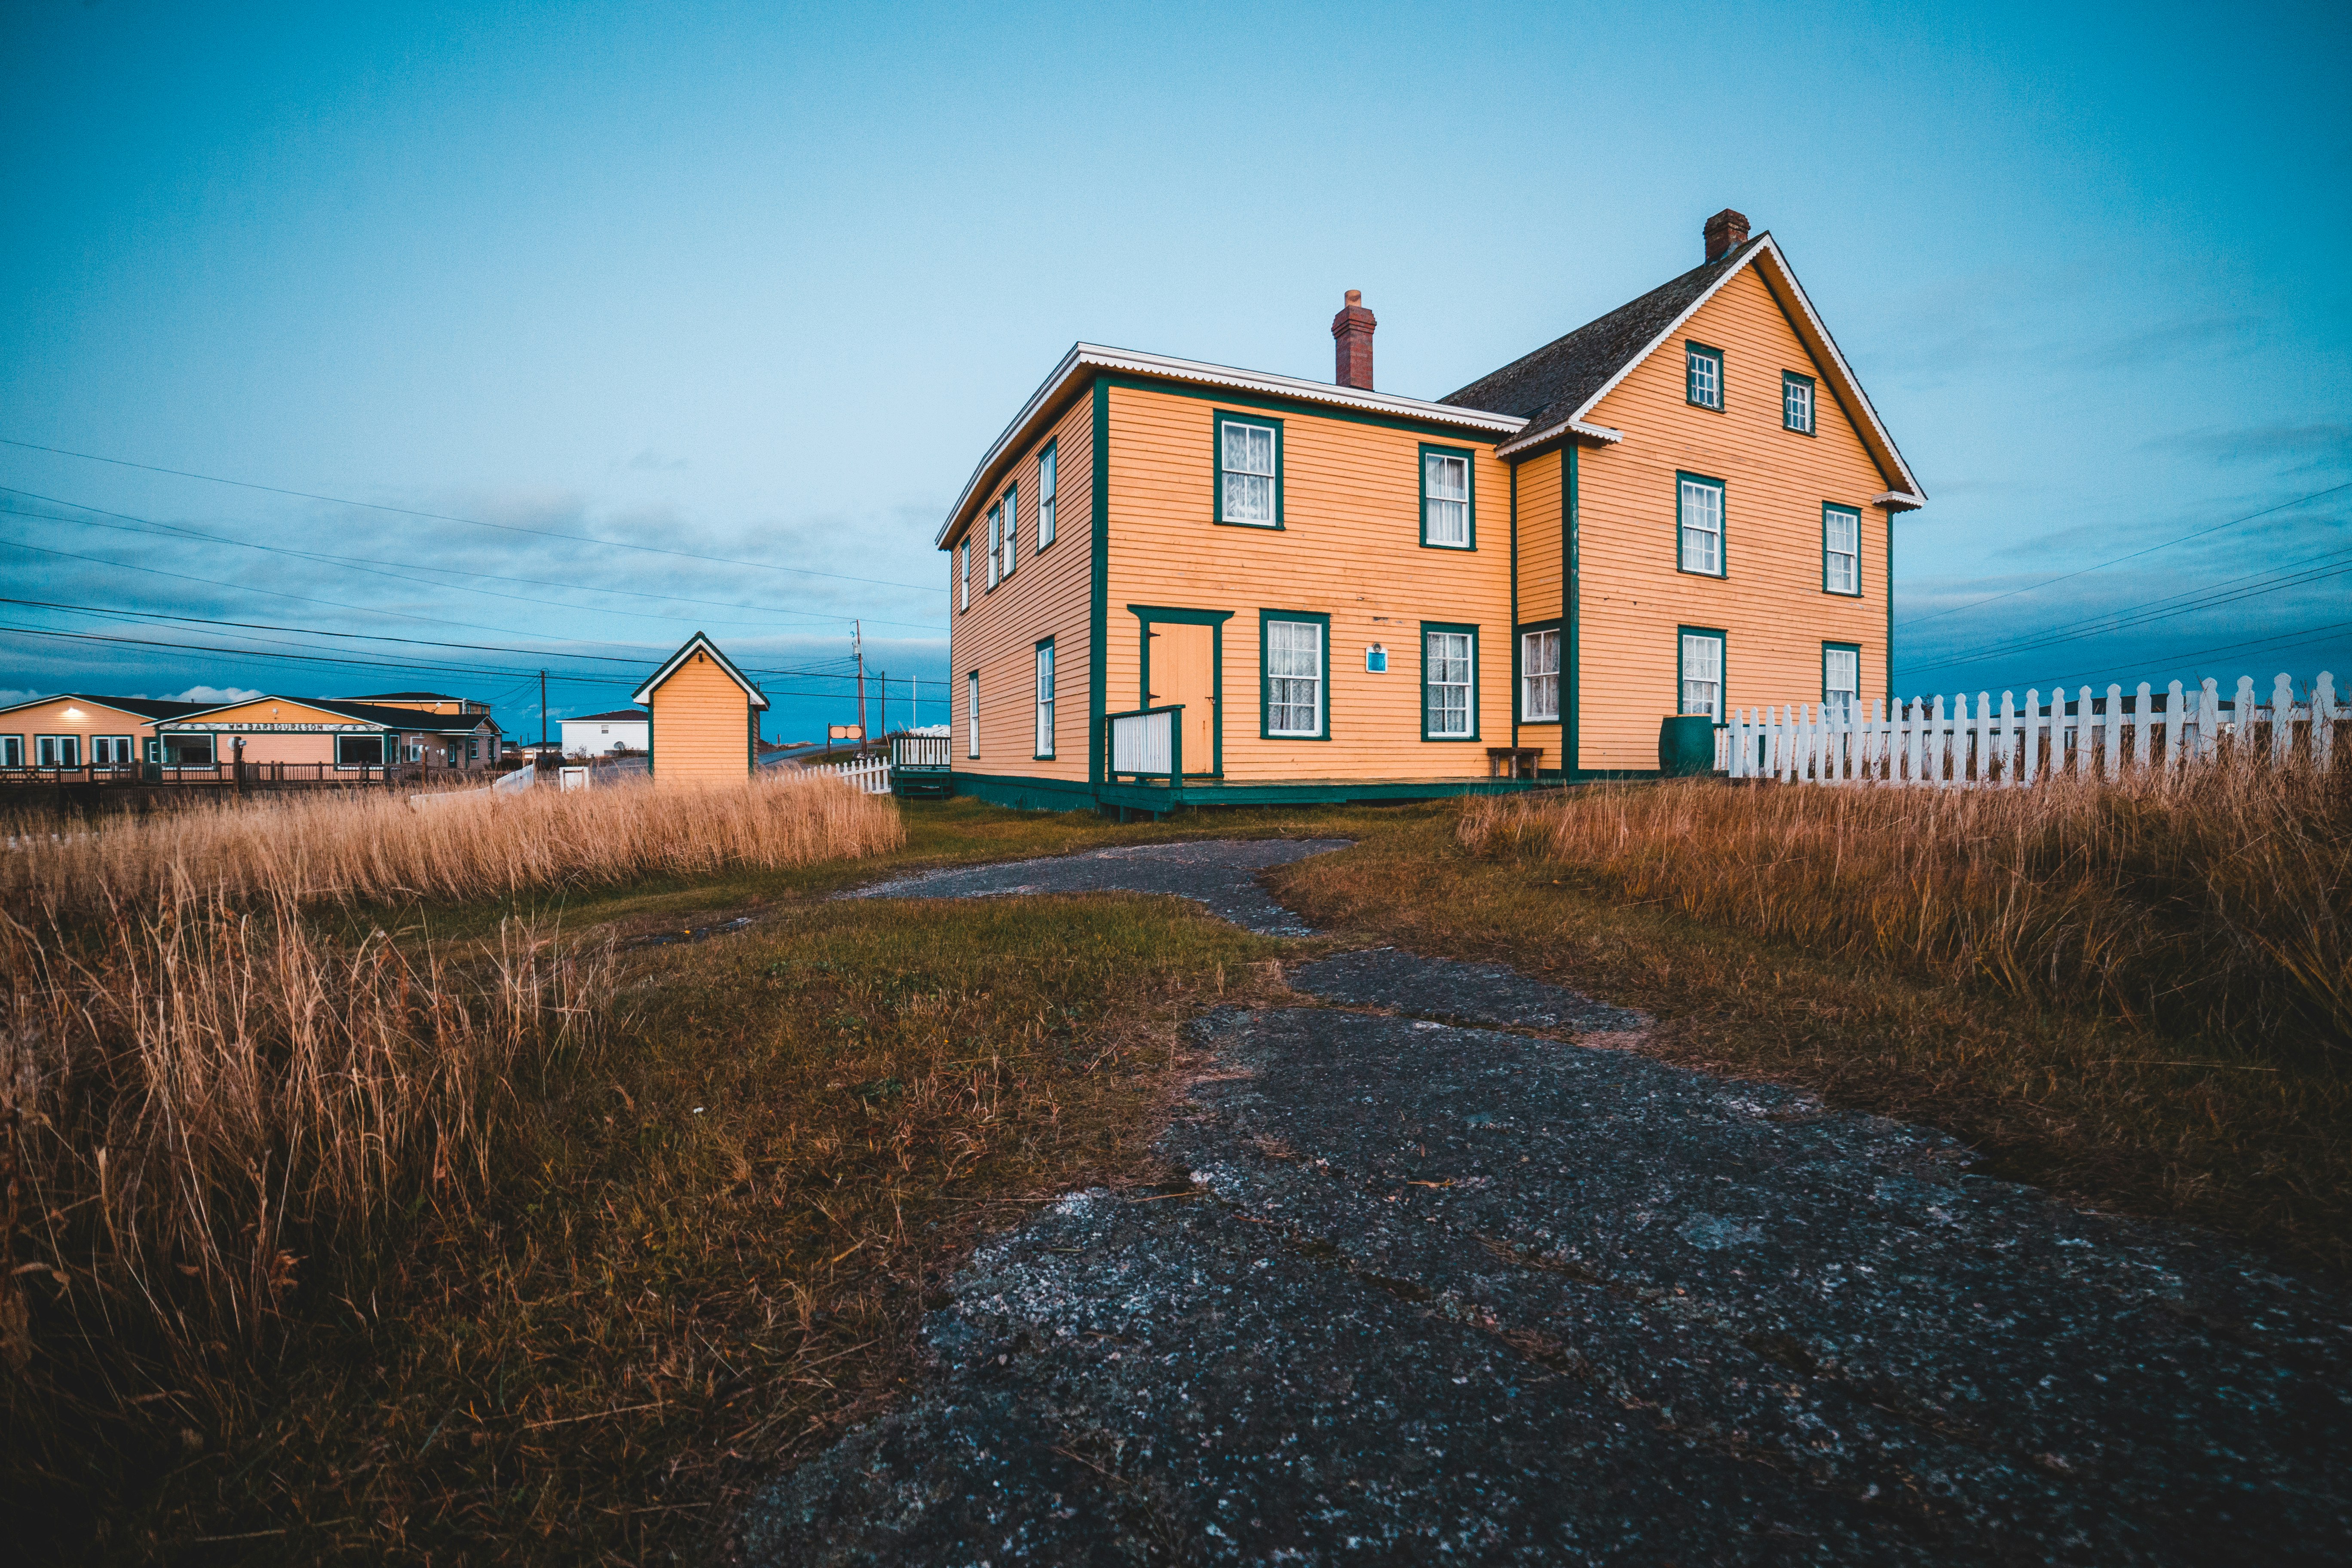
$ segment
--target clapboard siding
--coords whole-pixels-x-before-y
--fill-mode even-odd
[[[1654,769],[1659,721],[1676,708],[1676,626],[1695,624],[1726,632],[1727,699],[1732,707],[1818,696],[1824,641],[1860,644],[1864,694],[1884,692],[1887,679],[1887,513],[1868,500],[1889,488],[1759,276],[1749,267],[1727,282],[1688,324],[1600,403],[1591,420],[1625,432],[1622,444],[1582,451],[1579,475],[1580,563],[1580,766],[1590,769]],[[1676,571],[1676,470],[1690,470],[1726,481],[1725,576],[1721,580]],[[1822,505],[1851,505],[1862,512],[1862,596],[1830,595],[1822,587]],[[1687,338],[1724,350],[1726,398],[1722,413],[1686,403],[1683,343]],[[1813,374],[1820,386],[1814,437],[1782,428],[1782,371]]]
[[[975,542],[971,608],[956,609],[961,584],[952,538],[946,554],[950,591],[952,765],[958,772],[1085,780],[1088,772],[1087,675],[1088,656],[1093,451],[1091,397],[1082,392],[1046,436],[1029,448],[975,512],[969,530]],[[1019,548],[1013,575],[989,590],[983,557],[988,509],[1017,483]],[[1055,758],[1035,760],[1035,644],[1050,637],[1055,643]],[[1057,444],[1056,539],[1042,552],[1037,549],[1038,458],[1049,440]],[[968,672],[980,673],[982,755],[971,760]]]
[[[697,650],[650,694],[654,776],[665,783],[746,776],[751,769],[749,696],[708,654]]]
[[[1277,531],[1214,523],[1213,413],[1262,416],[1265,410],[1188,395],[1117,385],[1110,390],[1108,710],[1141,706],[1140,624],[1129,605],[1232,612],[1223,629],[1223,774],[1234,782],[1307,779],[1454,779],[1486,775],[1485,746],[1508,744],[1510,731],[1509,473],[1486,443],[1325,416],[1301,406],[1283,410],[1284,526]],[[1330,616],[1329,741],[1261,739],[1259,613],[1263,608],[1305,611]],[[1427,742],[1421,740],[1421,623],[1465,623],[1479,626],[1478,741]],[[1437,550],[1420,545],[1420,447],[1425,440],[1474,452],[1476,550]],[[1387,674],[1366,672],[1366,648],[1377,641],[1390,651]]]
[[[1557,450],[1541,454],[1517,466],[1517,495],[1519,559],[1518,622],[1523,626],[1563,620],[1564,532],[1562,522],[1563,456]],[[1521,724],[1517,744],[1539,749],[1538,767],[1548,770],[1561,767],[1561,726],[1556,723]]]

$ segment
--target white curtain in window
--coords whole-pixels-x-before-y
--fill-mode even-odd
[[[1265,665],[1268,682],[1268,731],[1276,735],[1318,735],[1321,730],[1322,626],[1311,622],[1268,621],[1266,630]]]
[[[1719,485],[1684,478],[1679,484],[1681,567],[1685,571],[1719,575],[1722,570],[1723,490]]]
[[[1431,736],[1466,736],[1473,732],[1471,637],[1468,633],[1432,632],[1427,635],[1424,655],[1425,701],[1427,731]]]
[[[1858,702],[1859,682],[1859,653],[1854,648],[1824,648],[1823,661],[1824,710],[1842,720],[1852,720]]]
[[[1227,521],[1269,523],[1275,521],[1275,431],[1273,427],[1228,421],[1223,427],[1223,517]]]
[[[1824,508],[1824,587],[1830,591],[1851,594],[1859,592],[1859,557],[1860,513],[1841,508]]]
[[[1723,645],[1720,637],[1705,635],[1684,634],[1681,637],[1681,711],[1685,714],[1704,714],[1721,721],[1723,694]]]
[[[1469,476],[1466,458],[1433,453],[1424,456],[1425,542],[1433,545],[1466,546],[1469,542]]]
[[[1521,640],[1522,720],[1528,722],[1551,721],[1559,720],[1559,632],[1554,629],[1523,634]]]

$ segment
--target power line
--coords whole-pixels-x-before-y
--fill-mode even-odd
[[[143,534],[152,530],[187,542],[205,542],[315,562],[382,577],[414,583],[445,592],[451,590],[576,611],[590,607],[526,595],[502,594],[461,584],[449,584],[385,569],[397,565],[457,576],[552,587],[564,590],[751,611],[777,618],[787,614],[806,617],[809,622],[833,622],[853,618],[811,611],[769,611],[756,605],[476,572],[452,567],[423,566],[250,542],[7,486],[0,486],[0,491],[144,526],[117,531]],[[0,508],[0,513],[98,528],[117,528],[85,517],[62,517],[10,507]],[[698,617],[595,606],[593,613],[694,623]],[[936,630],[929,625],[887,622],[911,629]],[[738,622],[726,624],[760,625],[764,623]]]
[[[2030,592],[2134,559],[2214,532],[2261,518],[2352,487],[2351,480],[2250,514],[2191,532],[2127,554],[1966,605],[1955,606],[1898,624],[1894,629],[1900,629]]]
[[[2293,647],[2304,642],[2313,641],[2335,633],[2352,629],[2352,621],[2343,621],[2241,642],[2166,656],[2169,661],[2182,661],[2267,646]],[[2138,668],[2153,659],[2109,666],[2090,671],[2078,673],[2074,679],[2084,682],[2094,675],[2110,674],[2117,670]]]
[[[721,563],[934,593],[945,593],[944,587],[912,584],[652,546],[415,510],[250,482],[0,437],[0,444],[110,465],[326,503],[353,506],[431,521],[442,521],[590,544]]]

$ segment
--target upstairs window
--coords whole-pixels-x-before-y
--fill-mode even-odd
[[[1462,740],[1476,738],[1476,712],[1475,697],[1475,628],[1424,626],[1423,673],[1424,699],[1424,740]]]
[[[1217,522],[1278,528],[1281,522],[1280,454],[1281,426],[1279,420],[1245,418],[1219,412],[1214,417],[1217,461]]]
[[[1724,635],[1718,631],[1685,629],[1679,633],[1679,660],[1680,713],[1709,716],[1718,722],[1723,721],[1725,647]]]
[[[1724,408],[1723,351],[1696,343],[1687,343],[1686,348],[1686,398],[1690,404],[1719,411]]]
[[[1521,719],[1523,722],[1551,722],[1559,720],[1559,628],[1523,633],[1520,639]]]
[[[1816,386],[1811,377],[1783,372],[1784,428],[1809,435],[1815,435],[1814,408]]]
[[[1859,596],[1862,591],[1859,566],[1861,520],[1858,510],[1826,503],[1822,510],[1823,556],[1822,581],[1823,592]]]
[[[1822,650],[1822,704],[1824,715],[1843,721],[1852,721],[1859,710],[1859,645],[1824,643]]]
[[[1468,549],[1474,545],[1470,459],[1467,452],[1423,446],[1422,449],[1423,545],[1433,547]]]
[[[1724,527],[1724,484],[1720,480],[1682,473],[1678,479],[1678,566],[1683,572],[1718,576],[1725,575]]]
[[[988,551],[985,584],[987,589],[992,590],[1000,579],[1000,563],[1003,557],[1004,531],[1001,506],[992,507],[987,516],[987,531]]]
[[[1017,555],[1017,486],[1007,489],[1002,502],[1003,527],[1002,542],[1000,578],[1009,578],[1014,572]]]
[[[969,610],[971,597],[971,538],[969,533],[959,543],[957,552],[958,605],[960,610]]]
[[[1055,542],[1056,531],[1057,463],[1057,446],[1050,441],[1039,455],[1039,508],[1036,548],[1041,551]]]

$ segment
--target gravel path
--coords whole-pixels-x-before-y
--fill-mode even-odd
[[[1346,839],[1208,841],[1112,847],[1069,856],[926,872],[844,893],[848,898],[962,898],[1118,890],[1171,894],[1195,900],[1238,926],[1265,934],[1303,937],[1311,931],[1297,916],[1276,903],[1255,879],[1261,869],[1351,847]]]
[[[2340,1289],[2276,1273],[2211,1237],[2068,1209],[2031,1189],[1971,1176],[1968,1152],[1940,1132],[1823,1109],[1801,1093],[1710,1078],[1633,1054],[1462,1022],[1609,1035],[1643,1020],[1509,972],[1378,950],[1301,965],[1291,983],[1338,1005],[1214,1013],[1193,1026],[1217,1064],[1160,1143],[1199,1189],[1180,1198],[1082,1193],[981,1249],[924,1331],[936,1371],[908,1403],[780,1481],[751,1518],[751,1561],[774,1563],[2334,1563],[2352,1541],[2352,1303]]]

